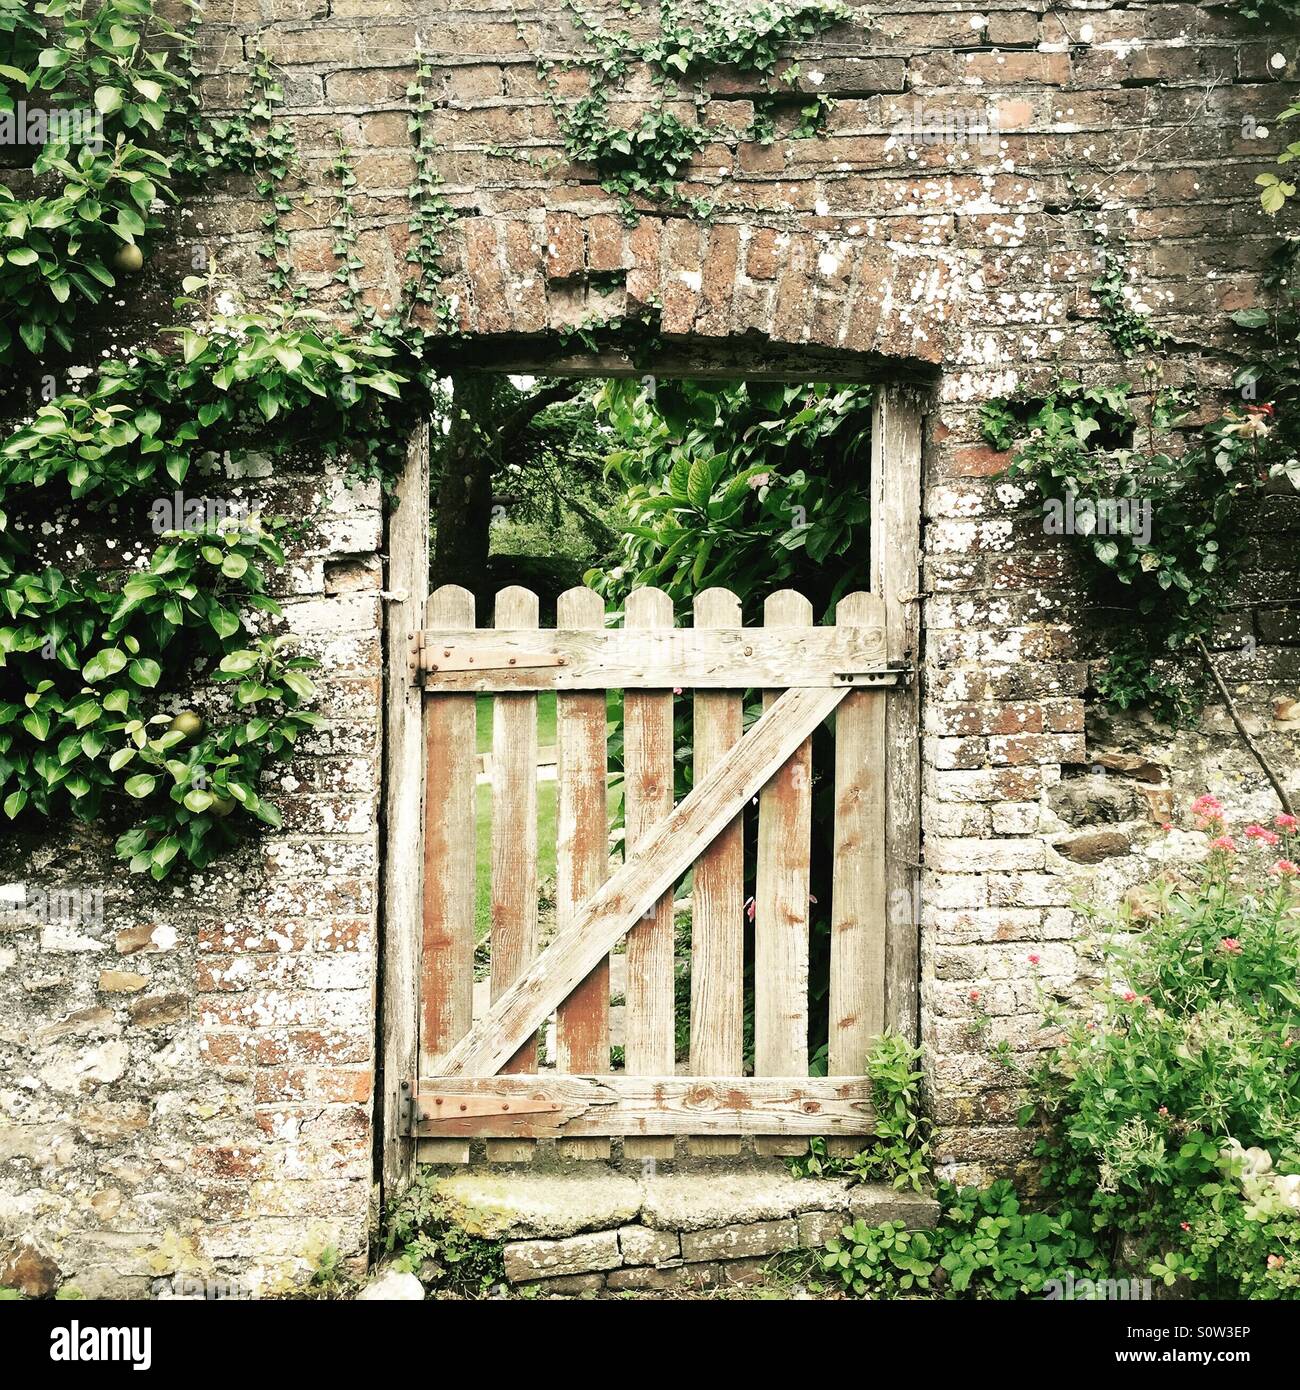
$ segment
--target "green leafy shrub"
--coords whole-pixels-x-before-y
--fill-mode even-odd
[[[416,1274],[426,1283],[459,1293],[481,1294],[504,1282],[503,1241],[473,1234],[454,1223],[435,1191],[435,1179],[421,1170],[405,1193],[389,1204],[381,1243],[384,1253],[393,1257],[394,1267]]]
[[[923,1110],[921,1052],[898,1033],[887,1032],[876,1040],[864,1066],[871,1081],[877,1131],[858,1154],[842,1158],[830,1155],[824,1138],[811,1140],[807,1154],[790,1159],[791,1172],[803,1177],[846,1176],[856,1183],[889,1182],[895,1187],[923,1191],[929,1175],[929,1121]]]
[[[196,460],[254,448],[275,454],[309,443],[329,455],[369,438],[374,451],[355,460],[360,474],[380,471],[401,428],[385,428],[405,377],[390,369],[391,348],[344,337],[307,312],[284,309],[266,315],[214,314],[206,331],[176,330],[179,352],[142,351],[131,364],[110,360],[80,393],[59,396],[0,444],[0,803],[6,816],[95,818],[106,810],[143,812],[144,820],[120,836],[116,847],[133,871],[163,878],[179,863],[201,867],[256,823],[279,825],[279,813],[257,793],[263,766],[290,754],[299,735],[320,722],[306,707],[315,695],[306,660],[281,638],[258,636],[247,620],[253,611],[279,617],[280,607],[267,593],[267,572],[285,561],[273,518],[166,532],[144,568],[114,575],[73,576],[31,563],[29,543],[16,521],[74,504],[118,505],[147,516],[151,501],[193,479]],[[175,690],[198,677],[229,684],[237,716],[210,730],[174,728]]]
[[[9,60],[0,65],[0,110],[13,110],[18,101],[49,109],[93,111],[103,125],[103,140],[49,139],[32,163],[33,197],[22,198],[0,185],[0,301],[8,310],[0,319],[0,365],[43,354],[49,342],[71,351],[73,323],[81,306],[98,304],[136,264],[123,257],[123,247],[147,246],[164,225],[159,210],[174,201],[175,158],[187,123],[173,119],[188,103],[187,55],[192,40],[157,15],[151,0],[105,0],[85,11],[79,0],[49,0],[34,6],[23,0],[0,0],[0,32],[11,34]]]
[[[1049,1279],[1101,1269],[1096,1242],[1079,1214],[1054,1215],[1044,1211],[1025,1210],[1011,1183],[1003,1180],[984,1189],[940,1187],[941,1218],[933,1231],[910,1231],[899,1221],[872,1228],[859,1219],[828,1242],[820,1259],[821,1268],[854,1294],[964,1296],[1002,1300],[1043,1295]]]
[[[653,390],[636,380],[609,381],[596,404],[620,440],[607,465],[627,496],[623,548],[612,571],[587,578],[618,597],[639,584],[661,586],[683,607],[701,589],[717,584],[733,589],[752,610],[767,593],[794,586],[811,598],[820,619],[842,593],[869,586],[869,453],[872,392],[870,388],[742,382],[660,382]]]
[[[1194,806],[1199,826],[1213,837],[1205,867],[1157,887],[1119,920],[1100,919],[1105,974],[1083,1019],[1053,1011],[1050,1021],[1063,1030],[1063,1042],[1036,1079],[1041,1100],[1022,1114],[1025,1123],[1041,1116],[1051,1127],[1037,1150],[1045,1161],[1044,1182],[1056,1201],[1081,1212],[1127,1267],[1172,1283],[1185,1278],[1205,1297],[1295,1297],[1300,1283],[1300,1008],[1300,899],[1296,892],[1296,821],[1290,815],[1234,834],[1216,799],[1204,796]]]

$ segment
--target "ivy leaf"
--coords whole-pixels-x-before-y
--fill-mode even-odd
[[[28,802],[28,792],[21,788],[6,796],[4,803],[4,810],[6,815],[10,820],[15,819]]]

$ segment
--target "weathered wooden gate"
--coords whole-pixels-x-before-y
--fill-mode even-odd
[[[537,596],[515,587],[497,595],[494,629],[475,630],[473,597],[448,586],[430,596],[425,630],[410,637],[410,675],[424,690],[426,751],[419,1071],[403,1085],[405,1134],[418,1138],[426,1161],[465,1161],[471,1137],[485,1138],[494,1161],[525,1161],[538,1137],[558,1137],[572,1157],[605,1157],[612,1136],[623,1136],[626,1157],[672,1157],[674,1136],[690,1136],[694,1153],[734,1153],[747,1135],[768,1152],[799,1151],[809,1135],[855,1136],[873,1128],[864,1055],[886,1021],[886,690],[909,677],[887,654],[885,608],[880,596],[856,592],[839,601],[835,626],[814,626],[810,602],[789,590],[767,599],[762,627],[744,627],[736,595],[716,588],[697,595],[692,627],[676,627],[668,595],[644,588],[628,597],[622,628],[606,628],[603,600],[587,589],[571,590],[559,599],[557,629],[539,629]],[[827,1077],[810,1077],[808,1050],[812,734],[835,716],[835,806]],[[493,693],[491,1007],[473,1019],[476,868],[476,695]],[[537,691],[557,692],[556,931],[538,950]],[[692,869],[689,1072],[680,1075],[675,1057],[673,888]],[[608,824],[606,691],[624,690],[625,847],[622,863],[611,863]],[[744,1075],[744,929],[747,910],[741,815],[759,798],[756,888],[753,897],[753,1076]],[[674,806],[673,696],[693,691],[693,789]],[[625,1049],[622,1070],[611,1070],[609,956],[626,936]],[[743,731],[743,692],[763,690],[763,713]],[[555,1054],[539,1066],[538,1037],[553,1015]]]

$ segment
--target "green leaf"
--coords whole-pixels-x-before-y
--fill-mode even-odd
[[[150,658],[137,658],[129,663],[129,676],[138,685],[150,688],[156,687],[161,675],[161,668],[158,662]]]
[[[50,730],[51,722],[49,714],[39,710],[32,710],[22,718],[22,725],[33,737],[40,741],[44,741],[47,737]]]
[[[92,684],[109,678],[121,672],[127,666],[127,656],[118,648],[103,648],[82,667],[82,675],[87,682]]]
[[[219,671],[229,675],[242,675],[256,668],[260,659],[256,652],[244,650],[229,653],[222,659],[219,665]]]
[[[15,819],[28,802],[28,792],[21,788],[7,795],[4,802],[4,810],[6,815],[10,820]]]
[[[142,799],[150,795],[154,791],[158,777],[142,773],[129,778],[123,786],[127,794],[137,799]]]

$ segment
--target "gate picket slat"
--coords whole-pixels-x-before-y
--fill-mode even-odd
[[[886,693],[863,690],[847,696],[835,715],[835,807],[829,997],[828,1075],[861,1075],[872,1040],[884,1030],[886,927],[885,803]],[[839,626],[879,624],[883,617],[883,601],[873,594],[862,592],[845,595],[837,605],[836,621]],[[857,1140],[831,1136],[826,1141],[831,1156],[851,1156],[861,1146]]]
[[[424,818],[424,886],[421,969],[420,1073],[435,1072],[440,1058],[469,1032],[472,1024],[475,902],[475,697],[471,694],[432,694],[425,699],[425,754],[427,767]],[[473,629],[475,621],[475,598],[468,590],[451,585],[438,588],[427,601],[428,621],[450,629]],[[470,1144],[463,1140],[426,1140],[419,1145],[420,1162],[456,1163],[469,1161]]]
[[[675,1067],[673,892],[671,886],[627,935],[625,1071],[630,1075],[671,1075]],[[674,794],[673,694],[669,692],[625,693],[624,722],[625,843],[629,854],[673,810]],[[629,594],[625,608],[625,629],[672,628],[675,614],[671,598],[661,590],[641,587]],[[623,1154],[629,1158],[672,1159],[675,1147],[671,1139],[626,1139]]]
[[[537,695],[510,693],[494,696],[492,763],[491,908],[491,996],[495,1002],[530,964],[537,950]],[[497,593],[494,620],[498,628],[537,628],[539,620],[539,598],[529,590],[514,585]],[[536,1147],[528,1141],[494,1140],[487,1143],[487,1157],[494,1162],[530,1162]],[[502,1069],[506,1072],[532,1073],[536,1071],[537,1041],[531,1037]]]
[[[558,693],[556,698],[557,772],[556,927],[563,927],[609,874],[609,842],[607,804],[607,721],[605,693]],[[609,1015],[610,999],[609,962],[606,956],[560,1007],[557,1014],[557,1072],[606,1074],[610,1063]],[[557,624],[574,629],[602,629],[604,624],[604,603],[600,596],[588,588],[575,588],[561,594],[557,604]],[[575,1159],[608,1159],[611,1145],[608,1138],[559,1140],[560,1154]]]
[[[811,846],[811,738],[801,744],[760,794],[754,929],[755,953],[755,1074],[763,1077],[808,1076],[807,1028],[808,1024],[810,858]],[[764,625],[811,626],[814,617],[810,601],[793,590],[783,590],[769,596],[764,605]],[[805,1151],[805,1143],[775,1136],[755,1139],[755,1149],[762,1154],[797,1154]],[[764,708],[769,710],[779,696],[776,690],[764,691]]]
[[[744,862],[742,821],[737,817],[695,864],[692,894],[690,1068],[693,1075],[711,1077],[740,1076],[743,1071],[744,957]],[[743,695],[739,692],[697,691],[694,697],[693,735],[694,779],[698,783],[713,767],[723,763],[743,733]],[[714,588],[699,593],[694,600],[695,628],[740,628],[742,621],[740,598],[726,589]],[[695,1156],[726,1156],[740,1153],[740,1138],[691,1138],[690,1151]]]

